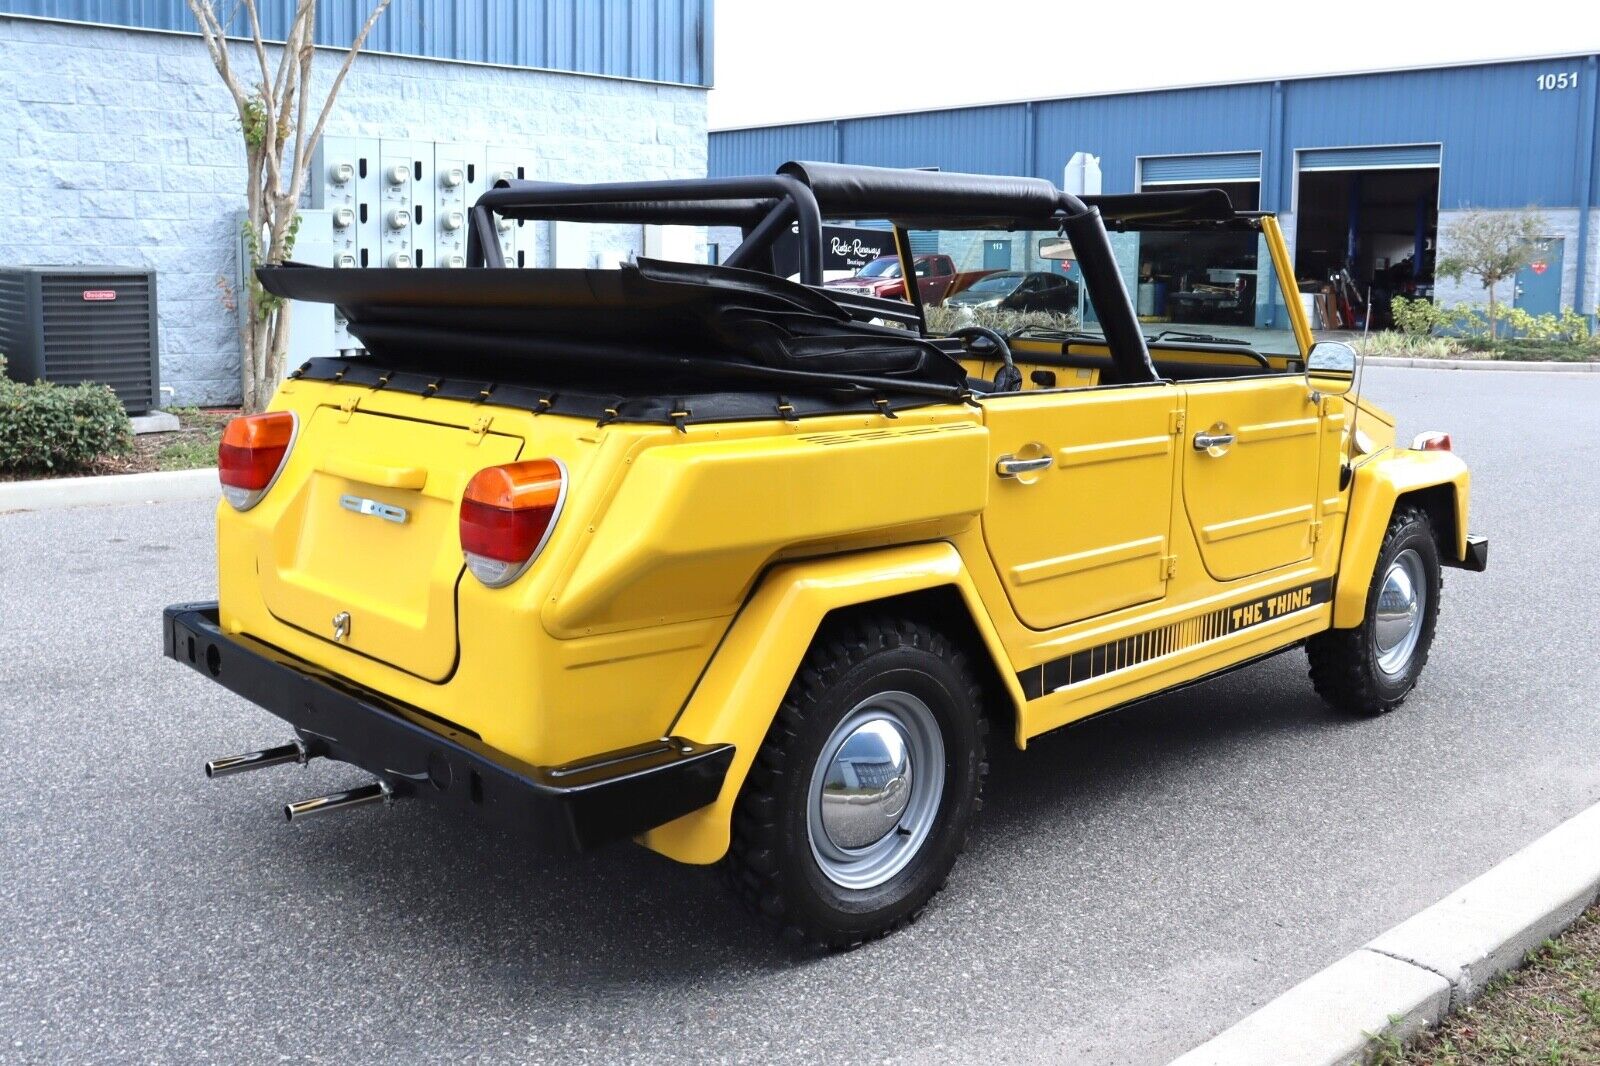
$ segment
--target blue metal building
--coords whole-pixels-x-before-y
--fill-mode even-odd
[[[1189,184],[1221,184],[1240,205],[1278,212],[1296,249],[1297,273],[1316,273],[1343,257],[1371,272],[1405,255],[1432,254],[1436,236],[1447,244],[1450,218],[1467,209],[1538,210],[1551,240],[1540,270],[1520,278],[1518,302],[1536,311],[1573,307],[1592,314],[1596,304],[1597,111],[1600,77],[1595,54],[1074,97],[718,131],[709,136],[710,174],[761,173],[796,158],[1046,177],[1061,183],[1064,163],[1077,151],[1099,156],[1105,193]],[[1470,280],[1462,287],[1441,284],[1437,299],[1479,301],[1483,293]]]
[[[712,40],[712,0],[395,0],[368,37],[367,51],[709,87]],[[0,13],[142,29],[193,32],[194,20],[184,0],[0,0]],[[374,5],[372,0],[325,0],[318,6],[316,43],[347,48]],[[262,3],[263,33],[268,40],[282,40],[287,34],[294,3]],[[236,4],[223,3],[220,10],[235,12],[233,31],[248,37],[249,25]]]

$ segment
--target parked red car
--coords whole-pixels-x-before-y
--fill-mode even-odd
[[[986,271],[958,273],[950,256],[936,253],[925,253],[914,258],[913,264],[923,303],[935,304],[990,272]],[[898,256],[885,256],[870,261],[853,277],[826,282],[825,287],[881,298],[904,298],[905,288]]]

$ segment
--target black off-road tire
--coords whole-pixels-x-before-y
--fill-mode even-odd
[[[1310,639],[1306,645],[1310,666],[1310,677],[1316,691],[1332,708],[1355,716],[1376,716],[1395,710],[1413,690],[1428,658],[1435,629],[1442,587],[1438,545],[1434,527],[1425,509],[1403,505],[1394,513],[1379,552],[1367,596],[1363,620],[1355,628],[1329,630]],[[1376,636],[1378,597],[1393,561],[1409,549],[1421,560],[1426,596],[1416,643],[1403,669],[1391,674],[1379,667],[1380,654]]]
[[[987,723],[981,714],[982,689],[965,649],[926,624],[887,615],[854,615],[829,623],[817,636],[787,692],[752,767],[734,812],[731,845],[724,867],[733,888],[745,904],[801,951],[844,951],[913,923],[944,884],[967,840],[972,818],[981,805]],[[828,878],[814,854],[808,827],[808,797],[814,771],[834,730],[864,701],[886,691],[912,693],[933,712],[944,746],[944,784],[931,830],[904,868],[877,887],[847,890]]]

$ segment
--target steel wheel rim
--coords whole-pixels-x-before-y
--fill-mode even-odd
[[[1376,605],[1374,633],[1378,666],[1386,675],[1397,676],[1406,672],[1419,641],[1427,606],[1427,591],[1422,557],[1413,549],[1407,548],[1397,555],[1384,574]]]
[[[895,691],[872,695],[852,709],[832,731],[814,766],[807,794],[807,829],[811,853],[825,877],[842,888],[857,890],[874,888],[890,880],[910,863],[928,838],[937,819],[945,781],[945,748],[938,724],[928,704],[910,693]]]

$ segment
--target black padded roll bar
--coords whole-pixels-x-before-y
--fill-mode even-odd
[[[822,283],[821,218],[817,200],[809,187],[792,177],[776,175],[768,177],[670,180],[583,185],[501,179],[475,203],[468,244],[468,266],[483,266],[495,254],[488,252],[486,240],[494,231],[492,214],[523,220],[549,219],[615,223],[758,226],[781,207],[792,212],[800,227],[800,281],[814,286]]]
[[[1119,384],[1158,380],[1099,210],[1043,179],[791,161],[771,176],[579,185],[502,179],[474,204],[468,236],[468,266],[503,266],[493,215],[517,219],[739,227],[746,237],[727,261],[727,266],[770,269],[772,240],[793,224],[799,236],[800,281],[813,287],[823,284],[821,219],[887,219],[901,229],[1059,229],[1070,237],[1107,341]],[[909,281],[915,274],[910,262],[902,264]]]
[[[1161,380],[1151,361],[1135,307],[1123,282],[1121,272],[1111,248],[1108,234],[1098,209],[1087,205],[1073,194],[1061,192],[1058,199],[1064,215],[1059,221],[1061,228],[1071,242],[1107,343],[1120,384]]]

